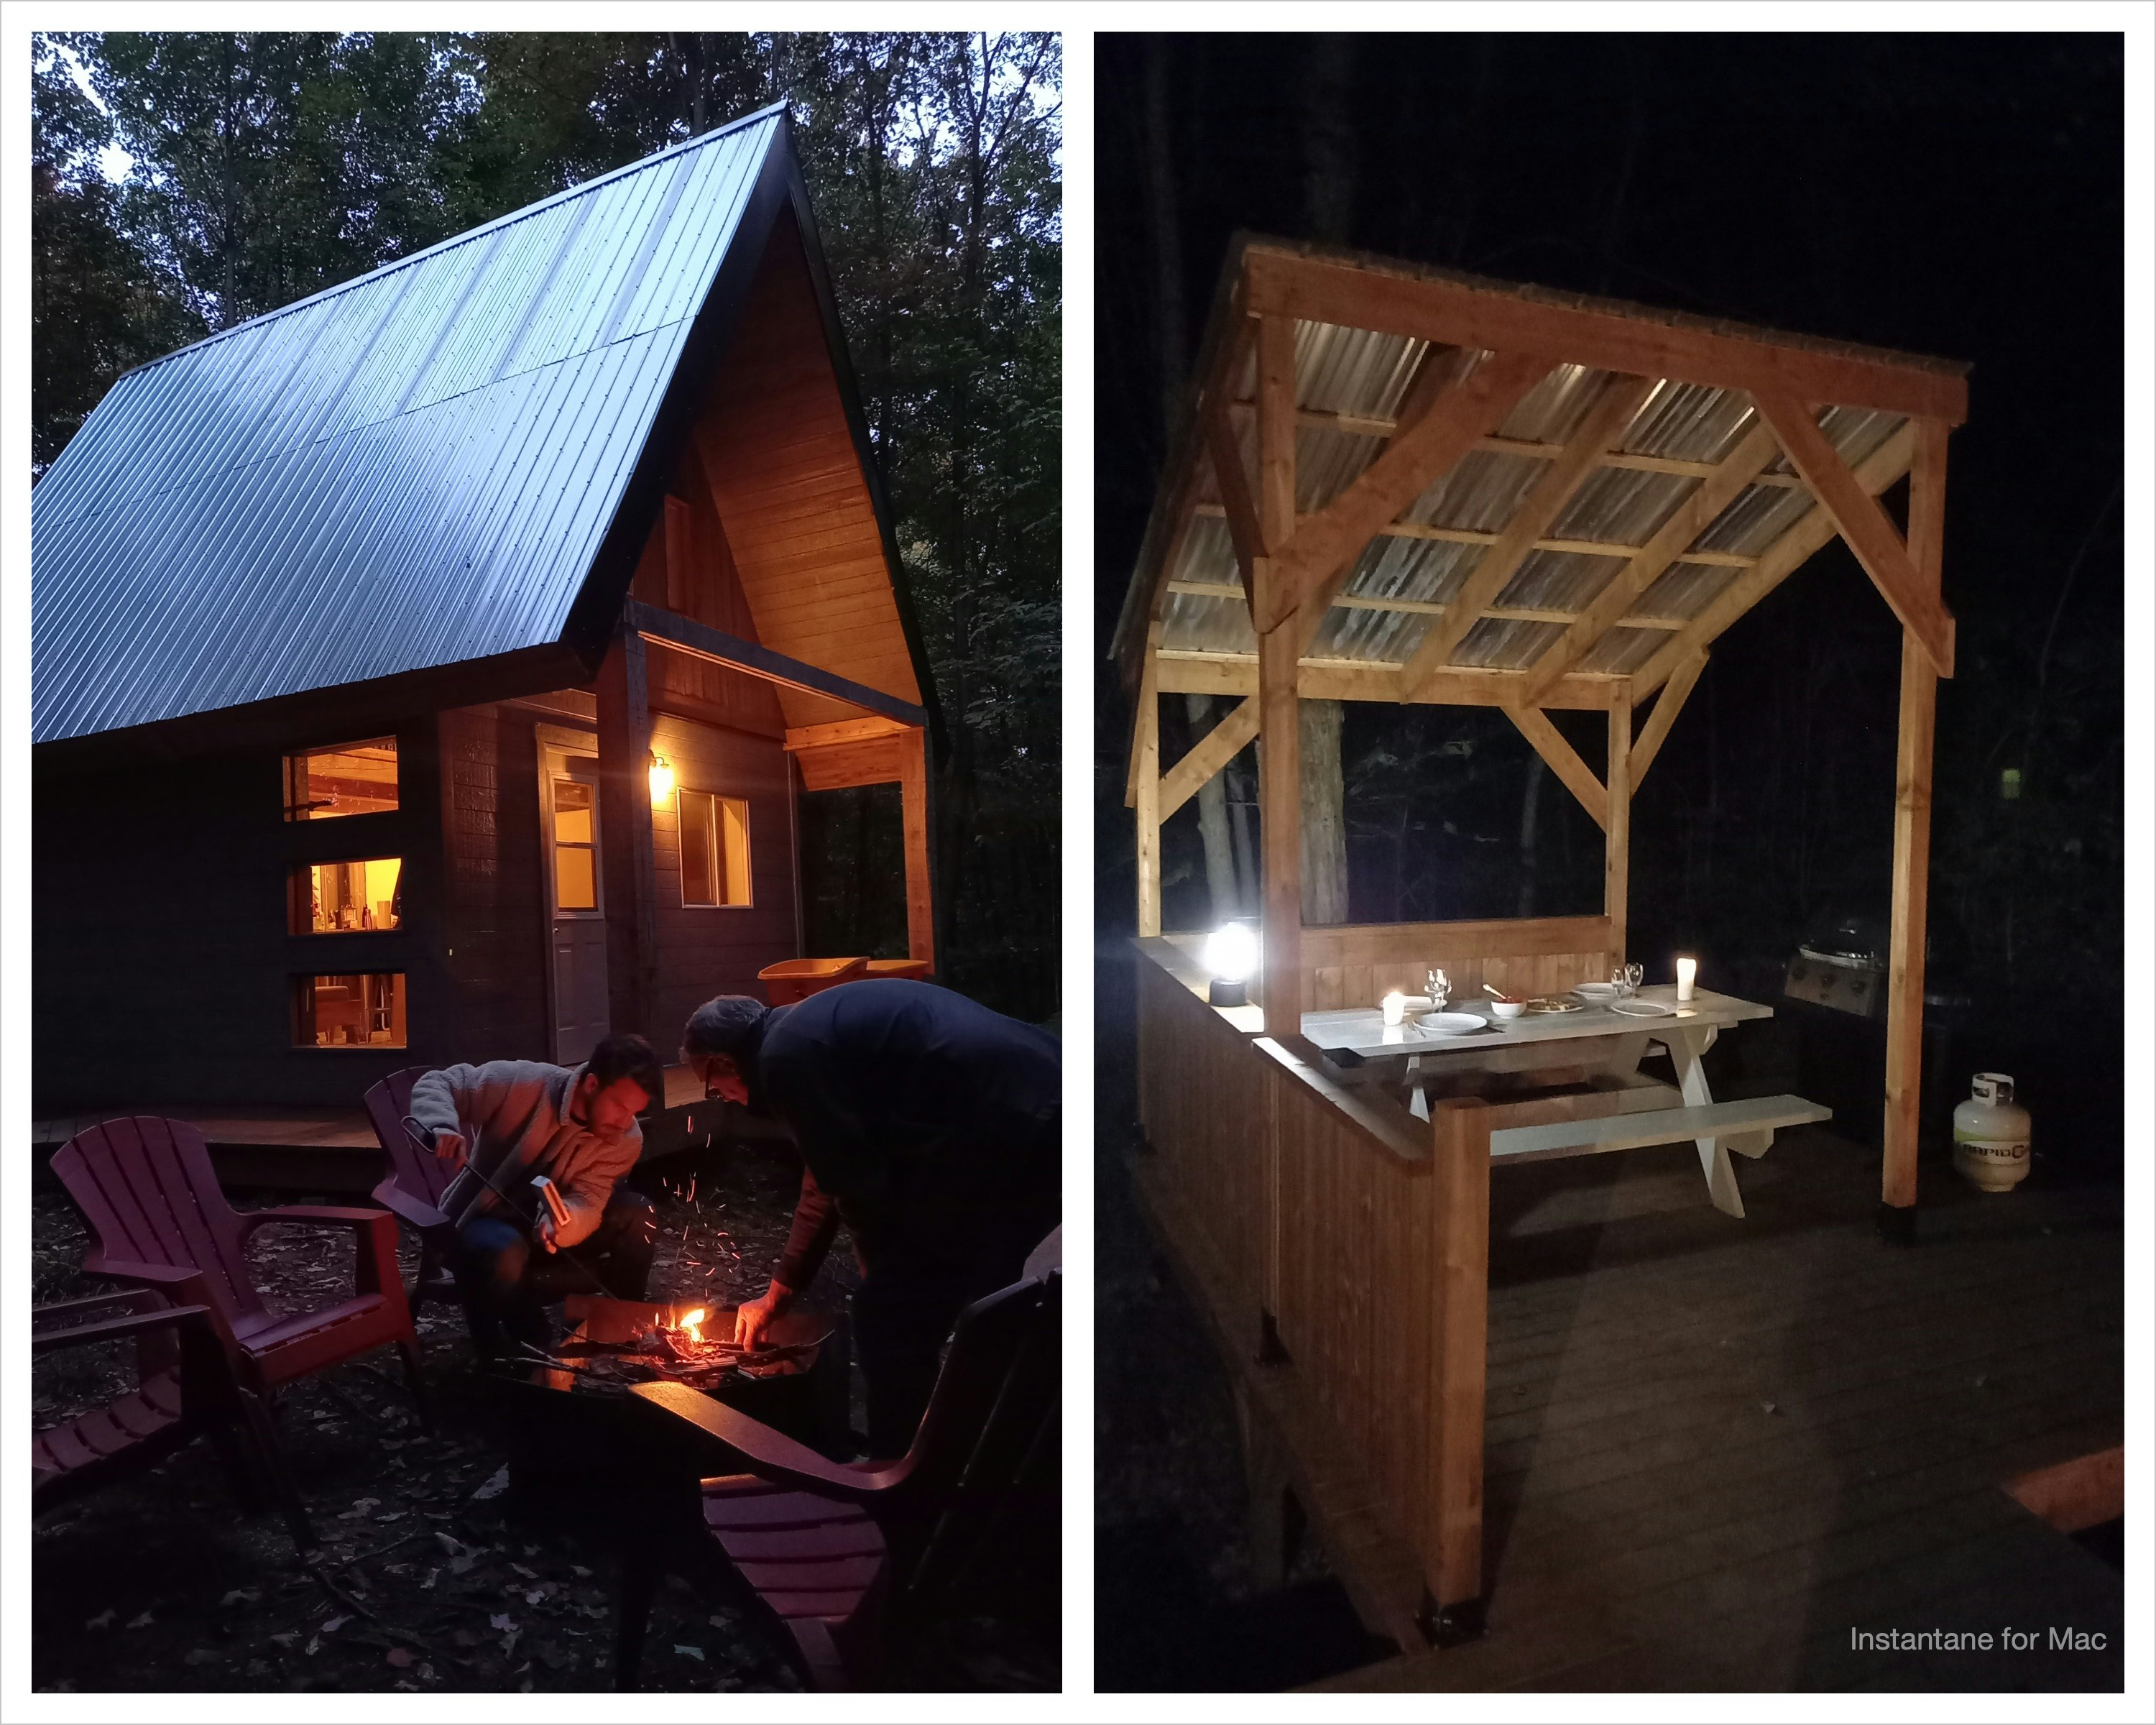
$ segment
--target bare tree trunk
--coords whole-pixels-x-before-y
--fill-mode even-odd
[[[1242,902],[1227,814],[1227,803],[1223,774],[1217,773],[1200,788],[1198,795],[1200,832],[1214,923],[1218,924],[1240,914]],[[1186,709],[1194,737],[1202,737],[1210,727],[1212,702],[1209,696],[1194,693],[1185,696]]]
[[[1348,905],[1341,758],[1342,704],[1336,701],[1305,700],[1298,703],[1300,717],[1302,890],[1303,922],[1308,925],[1341,923],[1348,920]]]
[[[1259,878],[1256,860],[1257,849],[1254,827],[1253,797],[1246,789],[1241,769],[1231,766],[1221,775],[1232,805],[1230,827],[1237,879],[1242,889],[1239,902],[1254,911],[1258,905]]]

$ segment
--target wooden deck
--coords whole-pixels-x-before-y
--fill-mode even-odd
[[[1876,1236],[1876,1156],[1818,1129],[1800,1129],[1741,1171],[1748,1219],[1735,1222],[1707,1205],[1691,1146],[1497,1170],[1492,1181],[1484,1553],[1487,1633],[1442,1651],[1401,1630],[1419,1601],[1419,1568],[1347,1447],[1296,1389],[1295,1365],[1256,1365],[1255,1314],[1221,1308],[1222,1279],[1157,1224],[1239,1375],[1239,1401],[1272,1430],[1252,1443],[1254,1475],[1272,1457],[1368,1625],[1413,1651],[1324,1685],[1340,1689],[2093,1689],[2122,1683],[2123,1585],[2118,1573],[2019,1506],[2002,1487],[2014,1476],[2117,1445],[2123,1437],[2123,1210],[2116,1187],[1979,1196],[1928,1164],[1919,1245],[1895,1249]],[[1898,1654],[1852,1651],[1851,1630],[2036,1630],[2032,1650]],[[2052,1650],[2052,1629],[2102,1633],[2103,1652]],[[1134,1173],[1149,1209],[1171,1199],[1141,1158]]]

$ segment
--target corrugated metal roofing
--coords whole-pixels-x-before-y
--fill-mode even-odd
[[[550,644],[558,639],[649,435],[661,398],[783,122],[773,109],[660,153],[129,372],[112,388],[33,492],[33,742],[54,741]]]

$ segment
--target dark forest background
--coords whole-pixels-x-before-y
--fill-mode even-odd
[[[945,726],[933,786],[943,915],[941,979],[1011,1014],[1042,1019],[1059,1008],[1060,49],[1054,35],[665,33],[82,33],[37,38],[33,77],[33,470],[41,474],[121,372],[769,104],[788,102]],[[869,790],[804,797],[804,891],[811,950],[904,952],[897,799]]]
[[[1099,38],[1096,613],[1104,650],[1122,603],[1230,234],[1238,228],[1331,241],[1451,268],[1971,362],[1969,421],[1952,440],[1945,552],[1946,599],[1958,619],[1958,674],[1940,685],[1931,906],[1933,987],[2115,993],[2122,941],[2123,49],[2118,36],[1194,36]],[[1887,912],[1900,631],[1884,603],[1838,540],[1725,636],[1635,803],[1631,955],[1665,978],[1672,951],[1697,950],[1706,973],[1771,999],[1804,929],[1819,916]],[[1348,704],[1342,748],[1351,921],[1565,913],[1599,909],[1601,835],[1497,712]],[[1097,666],[1098,911],[1106,954],[1134,925],[1133,824],[1123,803],[1131,698],[1107,663]],[[1215,917],[1192,802],[1163,834],[1164,926],[1204,927]],[[1215,715],[1164,701],[1163,758],[1172,759]],[[1255,803],[1254,750],[1229,775],[1232,802]],[[1602,734],[1581,724],[1573,742],[1596,761]]]

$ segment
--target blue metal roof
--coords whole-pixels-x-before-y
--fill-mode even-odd
[[[558,642],[650,434],[659,405],[784,122],[773,109],[655,155],[132,371],[115,384],[33,492],[33,742],[50,742]]]

